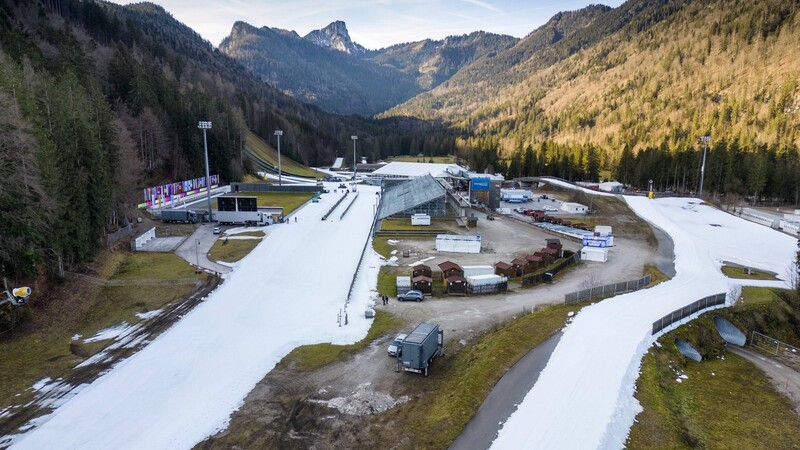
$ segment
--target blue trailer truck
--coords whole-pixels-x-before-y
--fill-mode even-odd
[[[428,369],[434,357],[444,354],[443,349],[443,330],[440,329],[438,324],[426,323],[422,322],[403,341],[402,353],[398,356],[397,363],[397,371],[403,370],[418,373],[423,373],[427,378],[428,374]]]

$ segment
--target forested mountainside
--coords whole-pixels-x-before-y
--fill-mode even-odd
[[[123,224],[141,198],[142,188],[158,183],[188,179],[204,175],[202,133],[196,128],[200,119],[214,123],[207,136],[211,172],[220,174],[225,183],[241,177],[240,153],[245,129],[249,129],[269,141],[275,128],[283,129],[282,151],[303,164],[329,164],[338,151],[346,155],[351,134],[359,135],[359,151],[373,159],[383,152],[407,153],[452,148],[453,138],[425,138],[428,125],[409,119],[384,121],[383,125],[356,118],[335,116],[293,99],[255,78],[245,68],[218,51],[160,7],[147,3],[124,6],[88,0],[44,0],[37,2],[3,2],[0,11],[0,173],[4,181],[0,185],[0,276],[16,279],[79,266],[94,256],[105,234]]]
[[[266,27],[256,28],[243,22],[235,23],[230,35],[220,44],[220,51],[238,61],[267,83],[304,102],[316,105],[325,110],[344,115],[355,114],[370,116],[386,110],[446,80],[464,66],[484,56],[510,48],[517,42],[517,38],[482,32],[450,37],[440,41],[427,40],[394,46],[372,52],[352,42],[344,22],[337,21],[320,30],[316,30],[301,38],[296,32]]]

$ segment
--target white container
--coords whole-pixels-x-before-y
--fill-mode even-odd
[[[581,260],[585,261],[606,262],[608,259],[608,248],[588,247],[583,247],[580,252]]]
[[[471,253],[475,254],[480,253],[481,243],[481,239],[480,235],[473,236],[453,235],[449,235],[439,234],[436,239],[436,250],[442,252],[467,253]]]
[[[468,278],[472,276],[489,275],[494,275],[494,267],[487,265],[476,265],[472,266],[462,266],[464,273],[464,277]]]
[[[507,278],[499,275],[491,274],[481,275],[467,276],[466,278],[468,283],[472,286],[476,286],[493,285],[501,283],[507,281]]]
[[[411,224],[412,226],[417,225],[422,225],[427,226],[431,225],[431,218],[429,215],[425,214],[413,214],[411,217]]]

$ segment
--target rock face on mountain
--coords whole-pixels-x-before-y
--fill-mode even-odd
[[[346,25],[343,21],[336,21],[321,30],[315,30],[307,34],[304,38],[319,46],[336,50],[353,55],[360,55],[366,53],[367,49],[352,41],[349,35]]]
[[[220,44],[219,50],[238,61],[267,83],[303,101],[339,114],[356,114],[369,116],[382,112],[446,81],[463,67],[479,59],[513,47],[519,41],[514,37],[476,31],[468,35],[452,36],[440,41],[429,40],[397,45],[378,50],[368,50],[351,40],[345,22],[337,21],[320,30],[315,30],[301,38],[296,32],[266,27],[257,28],[243,22],[235,23],[230,35]]]

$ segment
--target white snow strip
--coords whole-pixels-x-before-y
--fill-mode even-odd
[[[137,313],[136,316],[140,319],[144,321],[148,320],[159,315],[162,311],[163,310],[157,309],[159,310],[155,310],[142,313]]]
[[[695,199],[668,199],[652,200],[642,197],[624,197],[637,214],[658,226],[672,237],[675,247],[676,277],[652,288],[618,296],[584,308],[566,330],[538,381],[506,423],[492,445],[493,449],[541,448],[564,449],[622,449],[635,416],[642,408],[633,396],[642,357],[655,340],[651,333],[652,323],[670,312],[711,294],[730,291],[732,287],[746,280],[729,280],[720,273],[718,261],[724,260],[781,273],[792,259],[796,241],[792,237],[735,217],[701,204]],[[576,423],[581,432],[575,432]]]
[[[407,267],[412,267],[418,265],[418,264],[422,264],[430,260],[435,259],[435,256],[431,256],[433,257],[428,257],[412,263],[407,265],[409,266]]]
[[[93,336],[84,340],[83,343],[90,343],[99,341],[104,340],[114,339],[125,333],[129,329],[130,325],[126,322],[122,322],[122,323],[99,331]]]
[[[374,202],[360,199],[374,198],[377,187],[358,186],[357,190],[371,194],[360,196],[343,219],[334,222],[319,220],[339,197],[324,195],[319,203],[310,203],[294,214],[301,218],[297,223],[271,229],[269,236],[235,267],[224,284],[171,328],[133,356],[121,362],[52,413],[33,422],[36,428],[26,434],[13,437],[14,449],[188,449],[215,432],[226,427],[231,413],[240,407],[245,396],[287,353],[297,346],[325,342],[349,344],[364,338],[372,322],[363,315],[376,286],[380,257],[369,250],[356,281],[352,298],[347,308],[349,325],[339,327],[336,314],[344,308],[350,284],[372,223]]]

